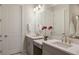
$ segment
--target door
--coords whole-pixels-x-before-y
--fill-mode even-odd
[[[19,52],[20,52],[21,46],[21,13],[20,6],[18,5],[3,5],[1,6],[2,10],[2,17],[3,21],[2,28],[3,26],[2,31],[3,29],[2,33],[3,31],[3,38],[4,36],[3,41],[3,54],[13,54]]]

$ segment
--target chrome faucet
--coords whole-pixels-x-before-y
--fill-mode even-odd
[[[68,38],[66,34],[65,33],[61,33],[63,34],[63,37],[62,42],[68,44],[66,43],[71,44],[71,40],[69,39]]]
[[[63,37],[62,42],[67,43],[67,38],[65,34],[66,33],[62,33]]]

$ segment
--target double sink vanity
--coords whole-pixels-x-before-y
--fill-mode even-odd
[[[71,43],[65,42],[62,41],[62,39],[58,39],[54,38],[48,39],[46,42],[43,38],[43,36],[33,36],[29,34],[25,36],[27,37],[24,39],[26,39],[27,47],[27,54],[32,55],[79,55],[79,40],[74,38],[69,38],[68,37],[68,41],[70,39],[71,41]]]

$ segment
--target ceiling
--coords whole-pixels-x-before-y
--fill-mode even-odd
[[[57,5],[58,4],[41,4],[39,5],[44,5],[46,7],[53,7]],[[34,8],[35,7],[40,4],[34,4]]]

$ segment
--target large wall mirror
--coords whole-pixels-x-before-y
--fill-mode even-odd
[[[39,26],[35,26],[39,24],[40,25],[45,25],[49,26],[52,25],[53,26],[53,30],[54,34],[58,35],[62,35],[62,33],[70,34],[69,33],[69,5],[55,5],[57,6],[49,5],[44,5],[44,8],[42,10],[38,12],[39,11],[34,12],[34,19],[33,17],[34,21],[34,24],[37,24],[34,26],[37,27]],[[38,31],[36,30],[39,28],[35,29],[35,31]],[[53,6],[53,7],[52,8],[52,6]]]
[[[34,18],[35,30],[36,33],[39,33],[39,29],[40,29],[40,31],[43,26],[48,26],[46,27],[51,26],[53,26],[53,9],[49,7],[46,6],[48,5],[41,5],[40,4],[40,9],[34,11]],[[35,8],[37,9],[38,6],[39,8],[39,5],[36,5]],[[39,28],[39,27],[40,27],[41,28]]]
[[[71,9],[69,10],[71,10],[71,14],[70,25],[70,33],[73,37],[77,37],[75,36],[79,37],[79,5],[75,4],[77,5],[70,5]]]
[[[65,4],[61,5],[58,5],[54,7],[54,12],[53,10],[54,16],[53,15],[54,19],[54,23],[53,21],[54,24],[54,27],[55,35],[59,35],[62,36],[64,32],[66,35],[69,35],[69,5],[63,5]]]

